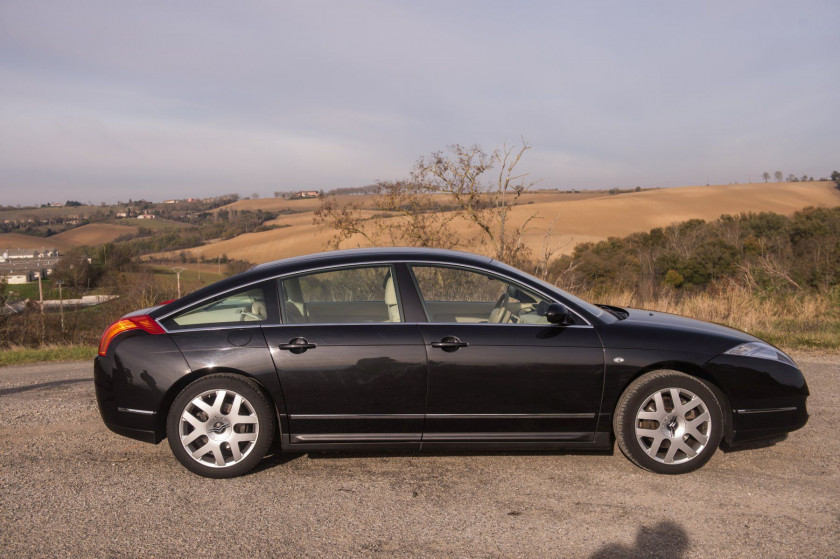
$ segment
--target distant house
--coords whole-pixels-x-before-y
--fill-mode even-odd
[[[157,217],[156,215],[148,213],[144,213],[137,216],[137,219],[156,219]]]
[[[319,192],[315,190],[310,190],[308,191],[301,191],[297,192],[297,197],[300,198],[316,198],[319,196]]]
[[[36,249],[24,249],[18,248],[16,249],[5,249],[0,254],[1,262],[8,262],[14,260],[26,260],[38,257],[39,252],[48,252],[44,248],[40,251]],[[51,251],[55,249],[47,249]]]
[[[23,284],[37,279],[34,274],[34,271],[23,263],[7,263],[9,262],[0,264],[0,277],[4,278],[8,284]]]
[[[35,280],[33,272],[29,271],[23,271],[19,272],[12,272],[7,274],[3,274],[6,280],[9,285],[16,284],[22,284],[30,282]]]

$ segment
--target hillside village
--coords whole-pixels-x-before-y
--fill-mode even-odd
[[[29,249],[17,248],[0,248],[0,277],[4,277],[8,284],[21,284],[52,276],[56,265],[60,258],[60,252],[54,248]]]

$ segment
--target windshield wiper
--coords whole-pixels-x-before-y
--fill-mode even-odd
[[[598,304],[597,306],[608,312],[620,320],[625,319],[629,317],[629,312],[624,309],[623,308],[609,305]]]

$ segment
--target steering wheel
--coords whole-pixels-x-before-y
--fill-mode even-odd
[[[508,313],[507,308],[509,300],[509,295],[506,289],[499,298],[491,311],[488,321],[490,323],[503,323],[507,319],[506,314]]]
[[[259,316],[244,309],[241,309],[240,312],[241,316],[240,317],[240,321],[245,321],[246,317],[250,318],[254,320],[262,320],[262,317]]]

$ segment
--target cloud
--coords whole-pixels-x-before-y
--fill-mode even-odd
[[[656,186],[749,180],[767,169],[818,175],[830,173],[840,146],[835,96],[840,84],[834,42],[840,7],[824,2],[650,3],[458,2],[395,3],[382,1],[297,3],[192,1],[127,3],[83,0],[71,3],[5,2],[0,20],[0,203],[37,202],[49,197],[162,199],[175,187],[196,194],[357,185],[406,175],[416,157],[453,143],[478,144],[491,148],[524,135],[535,147],[524,164],[547,185],[562,187]]]

